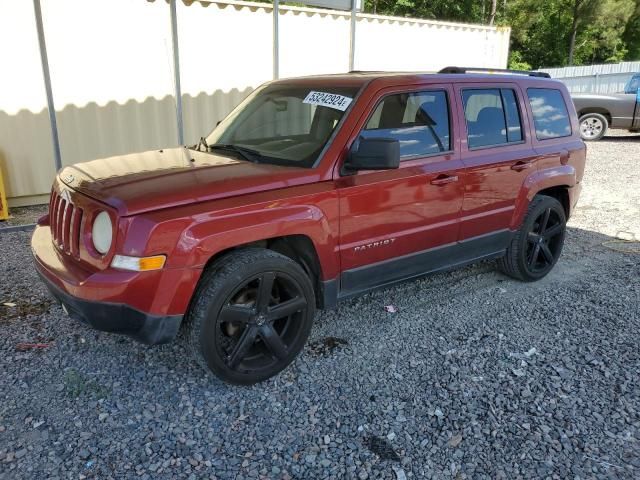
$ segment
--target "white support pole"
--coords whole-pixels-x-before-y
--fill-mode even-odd
[[[54,164],[57,172],[62,168],[61,155],[56,116],[52,91],[46,46],[42,18],[40,0],[33,0],[36,24],[42,68],[45,86],[50,124],[54,154]]]
[[[354,66],[355,52],[356,30],[356,19],[357,21],[356,12],[357,0],[352,0],[351,4],[350,27],[350,39],[349,62],[349,71],[353,71],[355,67]]]
[[[178,141],[179,145],[184,145],[184,131],[183,126],[182,103],[180,77],[179,52],[179,47],[177,25],[176,0],[170,0],[171,27],[172,35],[172,42],[174,74],[174,93],[176,100],[176,115],[177,125]]]
[[[273,0],[273,79],[279,79],[279,0]]]

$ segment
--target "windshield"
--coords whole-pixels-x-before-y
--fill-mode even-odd
[[[625,93],[628,93],[635,94],[640,87],[640,75],[634,75],[629,81],[626,86],[625,89]]]
[[[306,167],[313,166],[357,93],[357,88],[347,87],[305,87],[282,85],[268,85],[252,94],[213,130],[205,140],[209,150],[213,151],[217,148],[238,152],[242,150],[252,153],[253,160],[258,163],[268,163]]]

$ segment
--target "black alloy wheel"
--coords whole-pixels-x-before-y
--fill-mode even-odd
[[[562,249],[565,226],[564,221],[557,212],[548,206],[536,219],[527,235],[527,243],[526,260],[527,268],[534,274],[550,270],[556,262]]]
[[[552,270],[560,257],[564,242],[566,231],[566,214],[563,206],[556,198],[538,194],[531,202],[520,229],[515,233],[503,257],[498,260],[498,267],[506,274],[521,281],[534,281],[542,278]]]
[[[227,382],[238,384],[252,384],[272,377],[290,364],[303,347],[309,334],[315,312],[315,298],[309,277],[299,265],[288,257],[269,250],[249,249],[230,254],[223,262],[211,270],[203,280],[197,299],[190,313],[190,344],[198,362]]]
[[[294,343],[301,329],[300,318],[305,316],[308,306],[307,301],[297,284],[286,273],[268,271],[244,283],[232,294],[219,311],[216,321],[216,335],[218,352],[230,369],[247,373],[256,373],[270,368],[276,363],[287,357],[289,346]]]

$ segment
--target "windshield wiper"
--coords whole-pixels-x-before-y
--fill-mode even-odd
[[[260,159],[265,158],[262,154],[256,150],[232,144],[213,144],[208,146],[209,151],[217,149],[221,150],[225,150],[234,152],[238,154],[246,160],[253,163],[259,163]]]
[[[202,145],[205,149],[204,151],[208,151],[209,147],[205,138],[206,137],[200,137],[200,138],[199,142],[191,147],[190,148],[197,151],[202,151],[200,148]]]

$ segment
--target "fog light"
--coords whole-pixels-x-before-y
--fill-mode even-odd
[[[114,268],[133,271],[146,271],[162,269],[167,258],[163,255],[159,255],[147,257],[135,257],[120,255],[115,255],[110,265]]]

